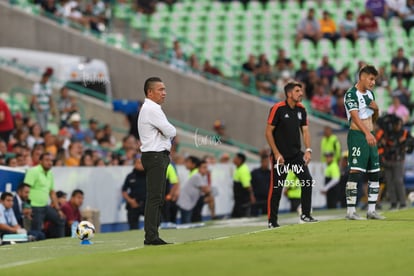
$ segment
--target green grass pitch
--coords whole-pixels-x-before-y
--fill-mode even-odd
[[[81,245],[78,239],[68,238],[21,244],[0,246],[0,275],[163,275],[301,275],[413,275],[414,251],[414,208],[395,212],[385,212],[386,220],[380,221],[348,221],[342,219],[344,210],[326,211],[315,211],[315,217],[329,217],[332,219],[312,224],[288,224],[276,229],[266,229],[265,217],[246,221],[239,221],[233,225],[225,225],[221,221],[208,223],[205,227],[189,229],[161,230],[161,237],[176,244],[165,246],[143,246],[143,230],[103,234],[98,234],[94,237],[92,245]],[[281,215],[281,222],[292,220],[292,215]]]

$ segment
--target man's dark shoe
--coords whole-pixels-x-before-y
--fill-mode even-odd
[[[276,222],[277,223],[273,223],[269,221],[268,224],[268,228],[277,228],[281,226]]]
[[[144,240],[144,245],[162,245],[173,244],[171,243],[166,242],[160,238],[158,238],[152,241],[150,241]]]

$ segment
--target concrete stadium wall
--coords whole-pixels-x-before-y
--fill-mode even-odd
[[[207,80],[197,76],[181,73],[171,69],[168,65],[131,54],[125,51],[107,46],[93,38],[83,35],[77,31],[62,27],[51,21],[37,16],[33,16],[14,8],[0,1],[0,47],[14,47],[81,55],[102,59],[108,63],[111,79],[114,98],[133,99],[144,99],[143,84],[146,78],[153,75],[160,76],[166,84],[168,94],[166,103],[164,107],[168,116],[177,120],[206,129],[211,129],[214,120],[221,119],[226,123],[227,131],[230,137],[245,143],[261,148],[266,145],[264,134],[266,120],[271,104],[219,84]],[[324,122],[315,121],[311,119],[312,145],[316,152],[319,147],[320,134]]]

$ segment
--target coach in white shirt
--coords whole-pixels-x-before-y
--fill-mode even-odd
[[[144,245],[161,245],[168,244],[159,237],[158,228],[160,223],[161,211],[163,205],[166,186],[166,173],[167,167],[170,161],[169,157],[171,145],[171,141],[176,135],[176,130],[174,126],[170,124],[161,108],[161,104],[164,102],[166,95],[166,87],[160,78],[156,77],[150,77],[145,82],[144,89],[146,98],[143,105],[140,110],[138,120],[138,131],[140,136],[142,157],[141,156],[142,163],[146,173],[147,195],[145,209],[144,213],[145,221],[144,227],[145,235]]]

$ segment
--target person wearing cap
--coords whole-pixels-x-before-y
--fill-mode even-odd
[[[333,152],[325,152],[324,154],[326,162],[325,175],[325,186],[321,190],[322,194],[326,195],[327,209],[333,209],[337,208],[338,201],[338,188],[337,184],[339,183],[341,175],[339,166],[335,159],[335,156]]]
[[[53,73],[53,69],[47,68],[43,74],[40,81],[34,84],[32,91],[31,106],[35,113],[37,121],[41,125],[42,130],[46,130],[50,112],[54,115],[55,109],[54,102],[52,98],[52,88],[49,82],[49,80]]]
[[[166,173],[168,165],[170,162],[170,153],[172,141],[176,135],[176,129],[168,120],[161,107],[165,100],[166,94],[166,87],[162,80],[158,77],[151,77],[146,80],[144,85],[145,99],[139,114],[138,121],[138,128],[141,141],[142,163],[146,173],[147,193],[145,212],[145,225],[144,223],[145,236],[144,245],[163,245],[169,244],[159,237],[158,228],[160,224],[161,211],[164,201],[166,185]]]
[[[82,143],[85,139],[86,133],[84,129],[82,128],[81,123],[81,117],[79,113],[74,113],[70,116],[69,121],[70,126],[68,129],[71,135],[72,140],[81,141]]]
[[[256,200],[251,183],[251,174],[249,169],[246,163],[246,155],[242,153],[237,153],[233,160],[233,162],[236,167],[233,177],[233,184],[234,204],[231,216],[234,218],[246,217],[250,216],[251,210],[251,206],[256,203]]]
[[[7,143],[9,142],[10,136],[14,128],[14,126],[13,117],[7,104],[3,99],[0,99],[0,139],[6,142]]]

